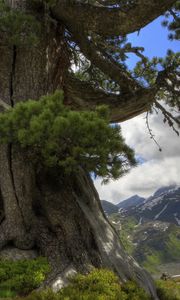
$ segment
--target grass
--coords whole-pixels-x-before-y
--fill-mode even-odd
[[[15,297],[16,300],[121,300],[150,300],[149,296],[145,292],[144,290],[139,287],[133,282],[130,281],[124,284],[121,284],[118,277],[112,272],[108,270],[102,269],[94,269],[87,275],[78,274],[74,277],[68,279],[70,282],[68,286],[62,289],[57,293],[55,293],[51,290],[44,290],[39,292],[35,291],[31,292],[32,290],[32,284],[31,279],[28,287],[26,283],[23,287],[23,276],[19,276],[18,288],[13,285],[13,289],[12,289],[1,290],[0,298],[7,299],[12,299]],[[26,287],[26,291],[29,291],[25,297],[24,290],[24,286]],[[18,289],[20,285],[23,289],[23,291]],[[15,272],[16,272],[17,267],[16,265]]]
[[[2,299],[7,298],[5,299],[10,298],[14,298],[16,295],[16,293],[10,290],[0,290],[0,299]]]
[[[20,260],[16,261],[6,260],[1,259],[0,262],[0,298],[5,297],[3,298],[12,297],[16,295],[16,294],[25,295],[32,291],[36,288],[40,286],[40,284],[44,281],[47,274],[50,270],[50,267],[46,259],[42,257],[37,258],[29,260]]]
[[[180,279],[173,280],[171,279],[169,280],[165,280],[167,281],[162,280],[158,280],[156,283],[158,296],[159,296],[160,300],[180,300]]]

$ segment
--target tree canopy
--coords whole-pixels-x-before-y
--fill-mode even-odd
[[[143,27],[163,15],[163,25],[169,28],[170,39],[179,39],[179,18],[178,13],[180,1],[170,0],[0,0],[0,112],[0,139],[6,145],[0,145],[0,231],[0,250],[9,245],[21,249],[34,249],[48,258],[52,266],[52,272],[46,284],[58,289],[66,282],[69,272],[80,271],[87,273],[91,267],[107,267],[116,271],[122,281],[130,279],[134,280],[151,294],[154,299],[158,299],[152,279],[124,251],[118,236],[101,211],[99,198],[88,172],[93,172],[106,178],[117,178],[135,163],[133,150],[128,147],[122,137],[120,129],[115,123],[124,121],[154,109],[163,111],[164,120],[177,131],[176,127],[180,122],[176,112],[180,107],[178,96],[179,90],[179,55],[170,51],[162,58],[155,57],[151,60],[145,56],[142,45],[134,45],[128,41],[128,34],[135,32],[139,33]],[[139,61],[133,70],[128,67],[128,58],[130,54],[136,55]],[[173,107],[174,112],[170,112],[162,101]],[[54,93],[57,89],[64,92]],[[79,172],[71,172],[79,168]]]
[[[0,115],[0,133],[1,143],[12,143],[19,146],[29,154],[28,157],[38,167],[58,168],[65,173],[77,172],[79,167],[83,167],[87,172],[93,172],[97,175],[104,177],[104,181],[110,178],[116,179],[129,169],[129,165],[135,165],[134,151],[126,145],[121,133],[119,125],[109,127],[109,115],[107,107],[103,106],[97,107],[95,112],[91,112],[85,111],[81,112],[73,111],[63,105],[63,92],[57,92],[53,95],[43,97],[38,101],[31,100],[18,103],[15,107],[8,110],[4,113]]]
[[[174,131],[179,134],[175,126],[180,124],[179,118],[168,111],[159,101],[163,99],[170,106],[180,109],[179,95],[179,54],[169,50],[164,58],[155,57],[151,60],[143,54],[144,48],[140,45],[134,47],[128,40],[128,34],[137,31],[164,13],[163,25],[170,30],[169,39],[179,39],[179,11],[180,1],[165,0],[161,1],[93,0],[86,1],[76,0],[57,1],[53,0],[39,0],[27,1],[25,12],[20,5],[14,1],[10,8],[9,1],[0,0],[0,32],[5,32],[3,41],[5,46],[22,47],[38,47],[38,42],[41,38],[42,26],[56,26],[63,26],[63,34],[69,61],[69,68],[66,72],[64,82],[64,103],[75,111],[69,110],[63,106],[60,94],[43,98],[39,102],[31,101],[27,103],[20,104],[0,117],[2,141],[19,143],[24,147],[33,146],[44,161],[46,165],[52,166],[57,165],[70,169],[77,166],[79,161],[89,171],[108,178],[111,177],[116,178],[127,169],[127,163],[134,164],[133,152],[125,143],[122,137],[118,126],[112,127],[108,126],[108,122],[121,122],[142,113],[151,111],[155,108],[161,110],[164,116],[164,122],[168,121],[169,126],[173,127]],[[130,70],[127,63],[128,55],[133,53],[139,60],[134,69]],[[109,116],[104,106],[97,110],[97,105],[106,105],[109,109]],[[0,99],[0,105],[7,109],[6,104]],[[104,108],[104,116],[100,115]]]
[[[128,34],[137,31],[152,21],[159,16],[165,14],[165,20],[164,25],[168,27],[171,31],[171,38],[179,38],[178,24],[179,20],[178,14],[179,8],[179,1],[71,1],[59,1],[52,8],[52,14],[57,20],[62,20],[66,27],[66,39],[71,52],[74,63],[81,66],[77,80],[72,73],[68,79],[67,90],[71,98],[75,101],[77,96],[84,100],[84,105],[93,106],[93,102],[100,103],[108,103],[112,112],[111,121],[123,121],[132,117],[142,112],[147,111],[156,106],[164,113],[164,117],[174,122],[180,123],[177,119],[175,120],[169,115],[165,114],[165,110],[159,104],[159,100],[163,99],[172,106],[179,106],[178,91],[179,72],[178,68],[179,64],[179,54],[168,51],[167,56],[163,58],[154,57],[152,61],[143,54],[144,50],[142,46],[134,47],[127,39]],[[129,69],[126,62],[128,55],[133,53],[139,58],[139,62],[133,71]],[[83,84],[81,89],[78,79],[83,80]],[[88,91],[84,99],[83,99],[84,89]]]
[[[75,75],[70,68],[66,75],[65,85],[65,97],[72,106],[77,109],[94,109],[97,104],[108,104],[111,111],[111,121],[123,121],[156,107],[160,109],[169,123],[179,123],[178,119],[167,113],[163,107],[159,104],[159,100],[163,98],[170,105],[179,107],[178,91],[179,72],[178,68],[179,62],[179,55],[169,51],[164,59],[156,57],[151,61],[143,53],[144,49],[141,45],[134,47],[127,39],[128,34],[139,30],[159,16],[164,15],[163,25],[168,27],[170,31],[169,38],[179,39],[179,11],[180,1],[166,0],[157,1],[137,0],[128,1],[124,0],[39,0],[27,1],[27,8],[25,13],[16,1],[9,7],[9,1],[0,0],[0,7],[1,16],[0,21],[0,31],[5,32],[4,42],[19,46],[25,45],[29,47],[38,43],[38,38],[41,34],[41,26],[62,25],[64,29],[64,36],[70,61],[72,65],[82,66]],[[140,59],[134,70],[130,70],[126,62],[128,55],[133,53]]]

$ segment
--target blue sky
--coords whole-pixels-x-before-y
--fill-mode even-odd
[[[170,49],[176,52],[180,50],[179,42],[177,41],[169,41],[167,37],[169,32],[166,27],[162,27],[161,23],[164,18],[165,17],[160,17],[154,21],[147,26],[142,29],[139,33],[137,32],[134,33],[129,35],[129,40],[132,44],[134,46],[141,46],[145,48],[144,55],[149,57],[150,58],[155,57],[153,56],[163,57],[165,56],[168,49]],[[133,56],[132,54],[131,58],[128,63],[131,68],[134,66],[137,59],[134,54]]]
[[[180,166],[180,137],[177,136],[168,125],[163,123],[163,117],[160,112],[159,114],[151,114],[149,120],[150,126],[157,141],[164,151],[160,152],[159,153],[158,148],[149,136],[145,121],[145,115],[141,115],[135,118],[121,124],[122,133],[128,145],[135,149],[136,157],[138,158],[139,164],[136,168],[134,168],[125,176],[116,181],[111,181],[106,185],[101,185],[101,180],[99,179],[95,180],[95,185],[99,193],[101,199],[104,199],[114,203],[118,203],[123,200],[136,194],[145,197],[152,195],[159,187],[174,184],[180,184],[179,174]],[[176,52],[180,50],[179,43],[176,41],[172,41],[168,40],[168,30],[161,26],[161,22],[164,18],[160,17],[140,31],[138,36],[137,32],[129,35],[129,40],[132,44],[132,46],[141,46],[145,48],[144,54],[150,58],[154,56],[164,57],[168,49],[170,49]],[[128,63],[130,68],[132,68],[137,60],[133,54]]]

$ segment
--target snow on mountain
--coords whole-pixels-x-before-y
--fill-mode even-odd
[[[107,215],[118,212],[123,216],[134,216],[143,223],[145,221],[157,220],[164,222],[168,222],[173,223],[180,226],[180,186],[171,185],[167,187],[162,187],[156,191],[153,195],[145,199],[137,195],[135,195],[123,201],[116,205],[104,200],[103,199],[102,204],[103,208]]]
[[[122,201],[118,204],[116,205],[120,208],[127,209],[131,207],[132,206],[137,206],[144,202],[145,198],[143,198],[137,195],[135,195],[127,199]]]
[[[155,192],[154,195],[148,198],[134,210],[129,210],[127,214],[130,215],[135,215],[140,217],[138,218],[142,218],[148,220],[160,220],[160,221],[173,223],[177,225],[180,225],[180,186],[172,186],[168,187],[164,187]]]

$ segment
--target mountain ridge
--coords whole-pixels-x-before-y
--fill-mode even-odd
[[[130,197],[129,198],[124,200],[117,204],[117,207],[121,208],[125,208],[126,209],[132,206],[132,205],[136,205],[136,206],[141,204],[145,199],[145,198],[139,196],[139,195],[135,195]]]
[[[122,217],[133,216],[138,220],[142,222],[147,221],[159,220],[159,221],[172,223],[180,227],[180,185],[171,185],[162,187],[156,190],[153,195],[147,198],[146,199],[137,195],[132,195],[134,196],[128,198],[117,204],[113,204],[106,200],[101,201],[104,210],[107,215],[118,212]],[[103,204],[106,203],[106,205]]]

